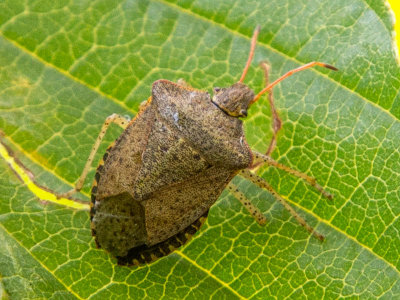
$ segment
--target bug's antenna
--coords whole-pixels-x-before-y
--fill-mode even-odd
[[[281,81],[297,72],[305,70],[314,66],[319,66],[327,68],[335,71],[339,70],[337,68],[331,65],[325,63],[319,62],[311,62],[288,72],[270,84],[268,85],[256,95],[249,105],[253,104],[254,103],[259,100],[259,99],[263,94],[272,89],[275,85]]]
[[[246,63],[245,67],[240,78],[239,82],[243,82],[244,79],[250,66],[252,59],[254,55],[256,44],[257,38],[259,34],[260,30],[260,26],[258,25],[257,25],[254,31],[251,42],[251,46],[248,59]]]

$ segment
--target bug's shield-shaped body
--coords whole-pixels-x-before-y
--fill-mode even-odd
[[[206,92],[180,86],[167,80],[158,80],[153,85],[151,99],[104,156],[104,164],[99,166],[92,192],[92,200],[94,204],[92,211],[92,227],[98,245],[118,257],[129,257],[141,262],[152,260],[145,255],[151,255],[152,259],[170,253],[165,245],[187,229],[206,213],[238,170],[248,167],[252,162],[252,154],[245,140],[242,123],[240,119],[227,115],[211,101],[210,95]]]

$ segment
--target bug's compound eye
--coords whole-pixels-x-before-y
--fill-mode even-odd
[[[221,91],[221,88],[219,87],[214,87],[213,89],[214,93],[217,93]]]
[[[248,113],[247,115],[247,110],[242,109],[241,111],[240,109],[240,116],[243,117],[247,117]]]

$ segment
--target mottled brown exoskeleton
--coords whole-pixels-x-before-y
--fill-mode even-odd
[[[110,252],[117,257],[120,264],[142,264],[166,255],[185,243],[200,228],[206,217],[209,209],[226,187],[246,207],[259,223],[265,223],[265,218],[230,181],[238,174],[271,192],[293,215],[305,228],[319,239],[324,237],[315,232],[273,189],[266,181],[253,173],[252,168],[265,163],[282,169],[305,180],[329,198],[331,197],[311,177],[280,164],[267,155],[260,154],[251,150],[245,139],[241,117],[246,117],[249,106],[270,90],[275,84],[294,73],[315,65],[336,69],[326,64],[314,62],[289,72],[271,84],[256,95],[243,82],[253,56],[259,28],[253,35],[249,59],[239,81],[228,88],[214,88],[213,98],[206,92],[192,88],[183,82],[178,84],[165,80],[157,80],[152,87],[152,95],[142,107],[136,117],[130,122],[117,115],[110,116],[105,123],[89,157],[83,172],[74,189],[60,196],[69,196],[80,190],[101,140],[110,122],[117,123],[125,129],[119,138],[109,147],[97,169],[92,189],[91,222],[92,232],[98,246]],[[273,151],[277,132],[280,128],[280,121],[273,104],[272,93],[269,97],[274,119],[274,136],[267,154]],[[264,63],[266,78],[268,74],[267,68]]]

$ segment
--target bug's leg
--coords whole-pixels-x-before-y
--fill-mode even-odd
[[[239,191],[238,187],[231,182],[230,182],[227,187],[229,191],[233,194],[235,198],[239,200],[249,212],[256,220],[260,225],[264,225],[265,224],[267,220],[265,216],[261,213],[261,211],[250,202],[243,193]]]
[[[177,84],[184,87],[188,88],[192,88],[190,84],[188,84],[183,78],[179,78],[181,79],[178,79]]]
[[[274,150],[276,145],[277,135],[282,126],[282,122],[277,111],[275,107],[273,94],[273,90],[271,89],[268,94],[268,99],[271,111],[272,117],[273,136],[271,140],[268,148],[266,152],[266,155],[270,155],[273,151]],[[269,74],[270,66],[266,63],[261,61],[260,66],[263,68],[265,76],[265,85],[268,86],[269,82]]]
[[[304,180],[316,189],[324,196],[329,199],[333,199],[333,195],[324,190],[322,186],[317,183],[315,179],[302,172],[295,170],[274,160],[269,156],[253,151],[254,159],[254,163],[259,163],[263,164],[264,163],[282,170],[286,171],[286,172]]]
[[[76,183],[74,188],[69,191],[65,193],[59,194],[56,196],[59,198],[67,198],[79,191],[82,187],[89,171],[94,157],[109,126],[112,123],[116,124],[125,129],[129,123],[129,120],[122,116],[115,114],[111,114],[106,120],[103,125],[94,145],[91,151],[88,159],[85,165],[81,175]]]
[[[317,238],[322,241],[324,240],[324,236],[315,231],[314,228],[309,225],[308,224],[286,201],[286,200],[281,197],[272,187],[269,183],[260,177],[254,174],[250,171],[250,170],[247,169],[240,171],[239,175],[243,176],[244,178],[248,179],[261,188],[268,190],[292,215],[300,224],[302,226],[309,232],[315,236]]]
[[[275,107],[273,93],[273,89],[271,89],[268,93],[268,99],[270,107],[272,118],[272,123],[273,135],[267,150],[265,154],[269,156],[272,153],[276,146],[277,140],[277,135],[282,126],[282,122],[277,111]],[[265,83],[266,87],[269,83],[269,77],[270,65],[265,62],[261,62],[260,65],[264,71]],[[252,165],[252,170],[256,171],[261,165],[262,161]]]
[[[139,111],[143,110],[149,102],[149,100],[145,100],[141,102],[139,106]],[[124,128],[126,127],[121,127]]]

